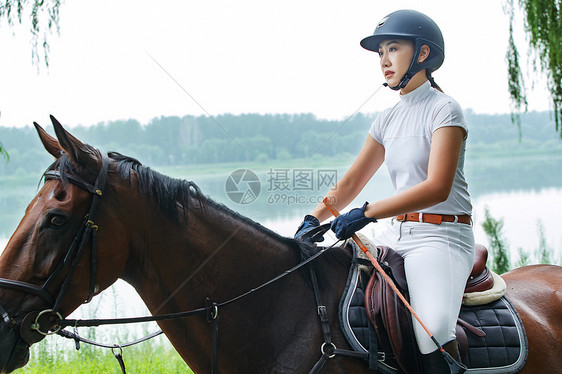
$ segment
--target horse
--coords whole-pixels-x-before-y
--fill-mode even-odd
[[[205,308],[211,300],[211,319],[220,314],[220,334],[216,341],[208,315],[158,321],[159,326],[194,373],[210,373],[213,369],[213,357],[220,373],[308,373],[323,355],[326,322],[331,332],[331,344],[339,349],[350,349],[340,329],[337,309],[352,258],[345,246],[335,246],[314,261],[319,289],[329,322],[319,319],[315,296],[305,272],[295,271],[264,287],[258,288],[301,262],[301,245],[292,238],[283,237],[203,195],[195,183],[165,176],[120,153],[105,154],[75,138],[52,116],[56,139],[35,123],[42,145],[56,159],[45,173],[44,184],[30,204],[0,258],[0,372],[7,373],[25,365],[29,359],[29,346],[43,337],[75,309],[121,278],[133,286],[154,316]],[[522,267],[506,274],[507,294],[523,320],[531,349],[523,374],[552,373],[562,368],[562,294],[562,267],[549,265]],[[336,354],[325,362],[322,373],[374,373],[364,360]],[[235,300],[217,309],[218,303],[226,300]],[[30,324],[36,330],[29,338]]]

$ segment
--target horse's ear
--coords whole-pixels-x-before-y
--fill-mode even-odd
[[[97,160],[90,150],[79,140],[65,130],[58,120],[52,115],[50,117],[54,127],[57,138],[61,148],[67,153],[72,161],[77,164],[83,166],[87,166],[95,164],[97,165]]]
[[[38,124],[34,121],[34,125],[37,131],[41,141],[47,151],[56,158],[61,156],[62,149],[59,143],[55,138],[51,136]]]

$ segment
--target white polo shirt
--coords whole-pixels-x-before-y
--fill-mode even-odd
[[[428,165],[432,136],[434,131],[444,126],[457,126],[462,128],[468,133],[462,110],[457,102],[447,95],[431,87],[428,80],[415,90],[405,95],[400,95],[400,100],[395,106],[384,111],[375,119],[368,133],[385,148],[385,159],[396,194],[406,190],[426,180],[428,175]],[[431,207],[421,210],[422,213],[451,214],[456,215],[471,214],[472,208],[468,187],[464,174],[464,165],[466,142],[466,137],[462,144],[459,160],[451,191],[447,200]]]

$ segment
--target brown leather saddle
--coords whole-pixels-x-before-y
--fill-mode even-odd
[[[413,331],[413,321],[410,313],[383,278],[378,272],[374,270],[365,289],[364,296],[366,313],[369,320],[375,328],[380,347],[384,352],[386,363],[400,371],[411,374],[418,373],[423,373],[420,354]],[[482,309],[474,308],[464,312],[470,322],[466,322],[463,318],[459,318],[457,326],[457,339],[460,345],[461,356],[464,362],[469,361],[469,336],[472,341],[476,340],[477,349],[482,349],[487,344],[479,342],[486,340],[486,332],[478,317],[485,314],[486,306]],[[488,253],[486,248],[482,245],[477,244],[475,248],[475,262],[464,292],[482,292],[492,288],[494,284],[492,273],[486,266]],[[388,274],[405,297],[409,301],[408,289],[404,272],[403,258],[391,249],[386,247],[378,247],[378,261],[383,269]],[[515,329],[513,333],[514,346],[511,361],[517,361],[517,365],[523,365],[527,355],[522,356],[520,346],[526,345],[521,340],[522,326],[509,326]],[[504,309],[509,309],[506,313],[517,314],[506,299],[496,307],[501,309],[500,315]],[[483,367],[496,364],[488,362],[477,364]],[[490,309],[491,313],[498,315],[497,311]],[[484,320],[490,319],[484,316]]]
[[[488,256],[488,252],[487,248],[480,244],[475,244],[475,257],[474,264],[465,289],[465,293],[482,292],[491,289],[494,285],[494,280],[491,272],[486,265]]]

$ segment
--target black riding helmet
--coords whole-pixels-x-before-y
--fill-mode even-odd
[[[380,43],[385,40],[394,38],[411,40],[414,44],[415,52],[412,61],[408,70],[398,85],[390,88],[394,90],[398,90],[405,87],[413,76],[418,72],[427,68],[429,73],[438,69],[442,64],[444,60],[444,40],[441,31],[435,22],[430,18],[424,14],[413,10],[399,10],[389,14],[380,21],[375,29],[374,34],[361,40],[360,45],[367,50],[378,52]],[[430,54],[426,60],[421,63],[417,63],[417,57],[420,54],[422,45],[428,45],[430,49]]]

